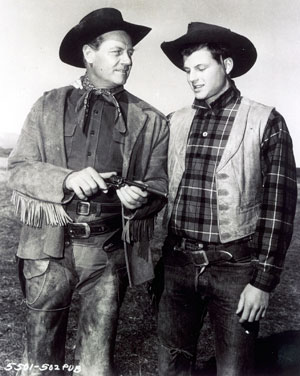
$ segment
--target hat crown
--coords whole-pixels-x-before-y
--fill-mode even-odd
[[[82,50],[83,45],[89,43],[94,39],[103,34],[113,31],[122,30],[130,36],[133,46],[138,43],[150,32],[151,28],[141,25],[128,22],[124,20],[120,11],[114,8],[107,7],[95,10],[91,12],[87,15],[66,34],[60,46],[59,53],[60,59],[64,62],[71,65],[82,68],[85,67]]]
[[[80,24],[82,23],[89,22],[94,18],[113,19],[123,21],[123,19],[122,15],[120,11],[114,8],[102,8],[94,11],[93,11],[80,20]]]
[[[234,66],[231,75],[232,78],[241,76],[249,70],[255,63],[257,56],[256,50],[253,44],[249,39],[226,28],[216,25],[199,22],[193,22],[188,24],[188,30],[184,35],[170,42],[164,42],[161,44],[161,48],[170,60],[179,68],[183,70],[183,59],[181,51],[191,45],[207,43],[212,43],[226,46],[230,51],[230,56],[234,62]]]
[[[215,32],[213,33],[220,32],[230,32],[230,29],[226,28],[216,25],[209,24],[201,22],[192,22],[188,24],[188,28],[187,33],[202,32]]]

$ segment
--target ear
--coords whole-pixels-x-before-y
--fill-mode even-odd
[[[226,74],[229,75],[233,68],[234,64],[233,59],[231,57],[227,57],[229,58],[224,59],[224,66]]]
[[[95,52],[95,50],[90,47],[90,46],[86,44],[82,47],[82,51],[85,61],[90,64],[93,64],[94,60]]]

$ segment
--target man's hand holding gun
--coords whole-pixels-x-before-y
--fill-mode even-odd
[[[65,188],[70,191],[72,191],[82,200],[87,200],[89,196],[91,196],[100,190],[106,193],[108,189],[112,188],[116,189],[117,194],[120,200],[125,207],[132,210],[139,208],[147,202],[149,194],[153,194],[162,197],[167,197],[167,193],[155,189],[141,182],[133,181],[127,179],[120,176],[117,176],[115,172],[99,173],[92,167],[88,167],[79,171],[75,171],[68,175],[65,181]]]
[[[167,193],[163,192],[151,187],[144,183],[135,181],[132,181],[120,176],[113,175],[105,179],[106,184],[108,188],[112,187],[116,189],[118,196],[123,204],[129,209],[136,209],[146,203],[148,195],[151,194],[157,195],[161,197],[167,197]]]

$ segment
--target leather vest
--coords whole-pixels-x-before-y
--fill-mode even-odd
[[[226,243],[250,235],[255,232],[257,222],[260,212],[263,184],[260,163],[260,149],[262,138],[268,119],[273,108],[261,104],[246,98],[242,98],[228,141],[216,171],[217,207],[219,236],[222,243]],[[190,107],[186,107],[173,114],[170,121],[170,135],[168,159],[169,183],[169,200],[165,219],[165,223],[169,222],[177,193],[185,168],[185,159],[188,136],[196,110]]]

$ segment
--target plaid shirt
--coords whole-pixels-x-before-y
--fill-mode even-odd
[[[199,241],[218,243],[219,239],[217,211],[217,201],[215,177],[215,172],[224,150],[241,100],[240,92],[233,85],[215,101],[209,105],[204,101],[195,100],[194,105],[197,110],[190,130],[187,147],[185,171],[178,190],[170,223],[170,230],[179,236]],[[256,249],[258,260],[252,282],[254,286],[266,291],[271,291],[279,281],[279,276],[282,269],[286,251],[290,243],[297,196],[296,171],[292,148],[292,142],[283,117],[273,109],[265,129],[261,146],[261,171],[263,179],[263,198],[260,217],[257,223],[257,228],[250,246]]]

